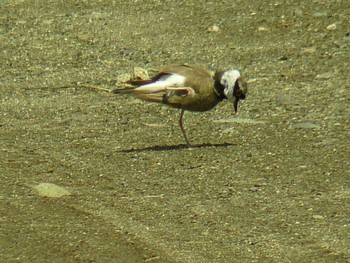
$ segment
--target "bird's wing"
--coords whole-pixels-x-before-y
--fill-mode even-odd
[[[179,74],[175,73],[173,74],[164,74],[154,81],[148,84],[143,85],[138,87],[134,89],[133,94],[137,98],[149,101],[162,103],[170,97],[178,96],[183,97],[190,96],[194,96],[195,92],[193,88],[185,86],[185,77]]]
[[[153,102],[164,103],[171,97],[178,97],[182,98],[188,96],[194,96],[195,92],[193,88],[185,86],[185,82],[186,78],[182,75],[175,73],[166,73],[162,72],[150,81],[138,81],[134,84],[136,87],[133,88],[127,88],[114,90],[114,93],[128,93],[140,99]],[[142,84],[138,87],[137,84]]]

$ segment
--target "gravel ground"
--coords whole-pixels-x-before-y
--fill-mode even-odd
[[[0,254],[4,262],[298,262],[350,262],[350,152],[349,147],[350,85],[349,74],[350,20],[350,5],[348,1],[239,1],[156,1],[66,1],[0,0],[0,178]],[[241,104],[237,116],[233,115],[232,105],[224,103],[207,113],[188,113],[185,117],[185,126],[194,148],[187,148],[177,123],[180,111],[93,89],[88,86],[111,88],[120,75],[132,72],[135,66],[152,69],[175,63],[195,63],[214,69],[240,68],[249,81],[249,95]],[[54,198],[40,196],[34,188],[42,183],[50,183],[64,188],[71,194]]]

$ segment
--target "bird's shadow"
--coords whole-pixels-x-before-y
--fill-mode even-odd
[[[125,153],[141,152],[154,151],[169,151],[187,149],[202,148],[219,147],[223,147],[234,146],[238,144],[226,143],[222,143],[216,144],[207,143],[203,144],[191,145],[190,147],[185,144],[176,145],[156,146],[147,147],[143,148],[133,149],[118,150],[118,152]]]

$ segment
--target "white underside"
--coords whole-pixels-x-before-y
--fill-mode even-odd
[[[158,80],[156,82],[140,86],[141,87],[136,88],[137,91],[154,92],[160,91],[165,89],[169,87],[184,87],[185,83],[185,77],[179,74],[172,74],[170,75],[165,75],[163,76]]]

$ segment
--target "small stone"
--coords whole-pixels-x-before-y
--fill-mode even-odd
[[[324,217],[320,215],[313,215],[313,217],[312,215],[313,219],[324,219]]]
[[[227,134],[234,133],[237,129],[234,128],[236,127],[230,127],[232,128],[227,128],[222,131],[222,134]]]
[[[17,22],[16,20],[16,25],[24,25],[28,22],[27,21],[23,20],[18,20]]]
[[[291,107],[293,108],[300,105],[300,104],[294,97],[286,95],[280,95],[276,97],[276,103],[278,106],[287,108]]]
[[[290,125],[291,128],[298,129],[320,129],[321,127],[320,125],[312,123],[306,122],[302,123],[294,123]]]
[[[294,12],[295,15],[299,17],[303,16],[303,12],[302,9],[296,9]]]
[[[78,36],[78,39],[85,42],[91,42],[93,40],[94,36],[91,34],[82,34]]]
[[[332,30],[336,30],[337,27],[335,23],[332,24],[331,23],[328,27],[327,25],[327,30],[334,31]]]
[[[313,13],[313,16],[317,18],[319,18],[324,17],[328,15],[328,11],[324,11],[326,12],[317,12]]]
[[[133,75],[133,79],[136,80],[148,80],[149,78],[149,76],[147,70],[140,67],[135,67],[134,70]]]
[[[213,33],[217,33],[219,31],[219,27],[215,25],[214,25],[208,29],[208,32]]]
[[[52,24],[53,22],[53,20],[43,20],[42,24],[45,26],[48,26]]]
[[[331,72],[327,72],[316,76],[316,79],[321,79],[325,80],[329,79],[333,77],[333,73]]]
[[[91,18],[98,19],[103,19],[108,17],[109,15],[108,13],[98,12],[92,12],[90,16]]]
[[[315,47],[312,47],[308,48],[303,48],[301,53],[306,54],[312,54],[316,52],[316,48]]]
[[[131,74],[125,73],[120,75],[118,75],[116,81],[117,79],[117,83],[124,83],[130,81],[132,78]]]
[[[260,32],[264,32],[269,30],[265,27],[261,27],[263,26],[259,27],[258,26],[258,31]]]
[[[64,188],[51,183],[42,183],[34,187],[34,188],[37,192],[39,196],[48,197],[53,197],[53,198],[65,196],[70,195],[70,192],[69,192],[65,189]]]
[[[284,55],[280,57],[279,56],[278,60],[283,61],[287,61],[289,59],[287,55]]]

